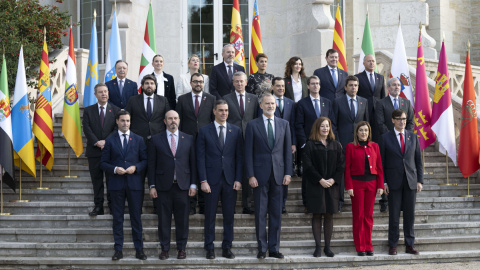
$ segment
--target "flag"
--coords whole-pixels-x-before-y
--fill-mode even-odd
[[[3,168],[0,174],[3,174],[3,180],[9,187],[15,191],[16,186],[14,165],[13,158],[12,130],[10,101],[9,97],[8,84],[7,70],[5,57],[3,54],[3,60],[0,78],[0,147],[1,151],[0,160],[0,164]]]
[[[253,17],[251,35],[250,58],[250,74],[256,73],[258,71],[258,67],[256,66],[255,59],[258,53],[263,53],[262,39],[261,36],[260,21],[257,4],[257,1],[255,0],[254,4],[253,13]]]
[[[23,170],[36,178],[36,172],[34,151],[32,129],[31,123],[30,106],[28,96],[25,70],[23,52],[23,46],[21,46],[19,57],[16,80],[14,94],[14,99],[11,116],[12,116],[12,135],[15,164]],[[20,165],[20,160],[22,164]]]
[[[239,0],[233,0],[232,11],[231,27],[230,38],[230,44],[234,45],[235,51],[235,55],[234,62],[239,65],[243,66],[245,69],[244,47],[242,30],[240,10],[239,7]]]
[[[122,59],[122,50],[120,41],[120,37],[118,25],[117,20],[116,11],[114,11],[109,44],[109,49],[107,55],[105,74],[105,82],[107,82],[115,78],[116,78],[115,65],[117,61]]]
[[[407,61],[404,43],[403,37],[401,29],[401,25],[399,25],[393,57],[392,62],[390,78],[394,77],[398,78],[401,84],[401,89],[400,96],[405,98],[409,100],[414,107],[414,102],[410,78],[409,67]]]
[[[62,128],[62,132],[65,138],[74,151],[78,158],[83,153],[83,147],[81,131],[81,127],[78,96],[76,81],[76,71],[74,49],[73,42],[72,29],[70,26],[70,31],[69,52],[67,61],[65,85],[64,106],[63,111]]]
[[[364,72],[365,68],[363,64],[364,60],[365,55],[372,55],[376,61],[375,54],[369,23],[368,13],[367,12],[366,18],[362,41],[361,50],[359,61],[358,73]],[[375,64],[375,72],[377,72],[377,67]]]
[[[53,165],[54,159],[53,134],[52,108],[49,63],[48,50],[46,40],[44,36],[44,42],[40,66],[40,72],[37,98],[35,106],[33,125],[33,132],[37,139],[37,146],[36,159],[44,165],[47,169],[51,171]]]
[[[415,92],[415,110],[414,123],[415,121],[414,131],[417,135],[419,139],[420,145],[421,150],[423,150],[428,146],[436,141],[436,137],[435,133],[431,130],[431,110],[429,93],[428,86],[423,49],[421,34],[420,31],[417,53],[416,83]]]
[[[464,177],[466,178],[475,172],[480,168],[479,159],[479,154],[480,148],[479,144],[478,129],[476,107],[476,99],[474,87],[474,83],[472,73],[469,56],[469,52],[467,50],[465,73],[462,109],[462,119],[460,133],[458,159],[458,166]]]
[[[153,58],[156,54],[156,48],[155,33],[153,13],[151,4],[150,2],[147,18],[144,36],[144,40],[142,50],[141,60],[139,73],[138,84],[137,82],[138,88],[138,93],[141,93],[141,81],[145,75],[153,73],[154,69],[152,63]]]
[[[88,63],[85,82],[83,102],[84,107],[87,107],[96,103],[97,103],[96,95],[95,97],[94,92],[94,87],[99,83],[98,52],[98,47],[96,26],[96,22],[94,17],[93,21],[90,44]]]
[[[345,47],[343,32],[343,29],[340,11],[338,4],[337,6],[334,31],[333,42],[333,49],[335,49],[339,52],[338,67],[338,68],[342,69],[348,73],[347,66]]]
[[[450,88],[447,61],[444,43],[443,41],[440,55],[436,78],[436,82],[435,91],[432,108],[432,130],[436,133],[439,144],[439,151],[444,154],[448,151],[449,156],[455,165],[457,165],[456,156],[455,129],[453,115],[453,111]]]

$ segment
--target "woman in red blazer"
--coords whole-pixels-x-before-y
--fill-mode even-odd
[[[372,135],[370,126],[368,122],[362,121],[357,124],[354,131],[354,141],[346,146],[345,155],[346,160],[344,177],[345,183],[345,189],[350,196],[352,201],[352,210],[353,218],[352,222],[353,228],[353,236],[356,249],[358,256],[372,256],[374,255],[371,237],[373,226],[373,213],[375,197],[383,194],[384,184],[383,168],[378,144],[371,141]]]

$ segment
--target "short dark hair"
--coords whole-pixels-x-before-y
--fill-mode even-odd
[[[366,126],[368,127],[368,131],[369,133],[367,138],[367,142],[371,142],[372,140],[372,130],[370,125],[369,122],[365,121],[360,121],[355,127],[354,132],[354,136],[353,143],[354,145],[358,145],[359,140],[358,139],[358,132],[360,128],[361,127]]]
[[[345,86],[347,86],[349,81],[354,81],[359,82],[358,78],[356,76],[350,75],[345,79]]]
[[[126,64],[128,68],[128,63],[125,61],[121,59],[119,60],[117,60],[114,67],[116,68],[116,67],[118,63],[122,63],[122,62]]]
[[[272,86],[275,85],[276,81],[283,81],[284,79],[280,77],[274,77],[272,80]]]
[[[402,116],[402,114],[405,114],[407,116],[406,110],[405,112],[403,109],[397,109],[393,111],[392,114],[392,119],[394,119]]]
[[[144,76],[141,81],[141,86],[143,86],[145,81],[148,80],[153,80],[156,86],[157,84],[157,82],[156,77],[151,74],[148,74]]]
[[[266,58],[268,61],[268,59],[267,55],[263,53],[260,53],[256,55],[255,58],[255,62],[257,62],[261,59],[259,58]]]
[[[310,85],[310,83],[312,79],[316,79],[320,82],[321,82],[318,76],[314,75],[310,76],[307,78],[307,85]]]
[[[120,120],[118,119],[123,115],[129,115],[131,117],[130,113],[127,111],[123,109],[119,111],[118,111],[116,115],[116,120]]]
[[[218,99],[218,101],[217,99],[214,106],[214,110],[216,110],[218,105],[227,105],[228,107],[228,102],[227,104],[226,100],[222,99]]]
[[[94,86],[94,93],[96,93],[98,88],[100,87],[104,87],[103,86],[108,88],[106,84],[104,83],[98,83],[98,84]]]
[[[193,77],[202,77],[203,80],[204,78],[202,74],[197,72],[197,73],[192,74],[190,80],[191,83],[193,81]]]
[[[340,53],[335,49],[332,48],[328,50],[327,49],[326,56],[327,57],[331,54],[336,53]]]

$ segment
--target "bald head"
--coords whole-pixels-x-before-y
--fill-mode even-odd
[[[168,130],[173,133],[177,131],[180,121],[178,113],[174,110],[171,110],[166,113],[164,121]]]
[[[376,65],[375,59],[373,55],[369,54],[370,55],[366,55],[364,58],[363,64],[365,68],[365,70],[371,73],[373,73],[375,69],[375,65]]]

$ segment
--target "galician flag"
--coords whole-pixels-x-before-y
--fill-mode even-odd
[[[444,155],[448,150],[448,155],[452,160],[455,165],[457,165],[456,154],[455,131],[452,102],[450,88],[446,53],[444,43],[443,41],[440,55],[436,78],[436,83],[432,109],[432,130],[436,133],[439,144],[439,151]]]
[[[243,66],[245,69],[245,64],[244,47],[242,30],[241,19],[239,4],[239,0],[233,0],[232,11],[231,27],[230,38],[230,44],[234,45],[235,51],[235,55],[234,62],[239,65]]]
[[[107,82],[115,78],[116,78],[115,65],[117,61],[122,59],[122,50],[120,41],[120,37],[117,19],[116,11],[114,11],[109,44],[109,49],[107,54],[105,74],[105,82]]]
[[[392,61],[391,72],[390,77],[394,77],[398,78],[401,84],[401,89],[400,96],[405,98],[409,100],[414,107],[414,102],[413,95],[410,78],[409,68],[406,56],[404,41],[401,29],[401,25],[399,24],[394,52]]]
[[[429,93],[428,86],[423,49],[421,34],[420,31],[418,44],[417,57],[416,82],[415,99],[415,110],[414,123],[415,121],[414,131],[417,135],[419,139],[420,145],[421,150],[423,150],[428,146],[436,141],[436,137],[435,133],[431,130],[431,110]]]
[[[96,26],[96,22],[95,17],[96,13],[94,13],[94,17],[92,26],[89,55],[85,82],[83,102],[84,107],[87,107],[96,103],[97,103],[97,99],[94,93],[94,87],[99,83],[98,54],[98,47]]]
[[[346,55],[344,38],[342,21],[340,11],[338,4],[337,5],[335,23],[334,33],[333,40],[333,44],[332,48],[337,50],[339,55],[338,64],[338,68],[342,69],[347,72],[348,72],[347,67]]]
[[[62,128],[62,132],[65,138],[74,151],[78,158],[83,152],[83,147],[81,131],[81,127],[78,97],[75,60],[72,31],[72,27],[70,27],[69,56],[68,57],[66,71],[65,89]]]
[[[19,57],[16,80],[14,94],[14,98],[12,112],[12,126],[13,148],[15,152],[14,157],[16,166],[20,168],[34,177],[36,177],[36,173],[34,149],[30,110],[30,105],[28,97],[27,86],[23,53],[23,46],[21,46]]]
[[[358,73],[362,73],[365,69],[364,65],[363,64],[365,55],[372,55],[376,61],[375,57],[375,53],[373,45],[373,42],[370,29],[369,22],[368,12],[367,11],[365,25],[364,29],[360,56],[359,60]],[[375,72],[377,72],[377,65],[375,65]]]
[[[142,92],[141,91],[141,81],[145,75],[154,73],[154,69],[152,63],[153,58],[156,54],[156,46],[155,33],[153,12],[151,3],[150,2],[147,18],[144,37],[140,67],[139,76],[137,86],[138,84],[138,93]]]
[[[255,59],[258,53],[263,53],[263,50],[260,25],[260,20],[258,11],[257,0],[255,0],[254,5],[253,11],[253,15],[251,35],[250,58],[249,63],[250,61],[250,74],[256,73],[258,71],[258,67],[256,65]]]

